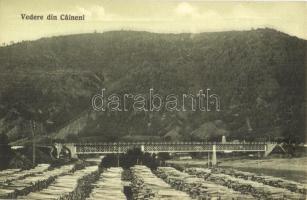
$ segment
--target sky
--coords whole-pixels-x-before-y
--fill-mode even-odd
[[[34,40],[43,37],[82,33],[101,32],[113,30],[132,30],[156,32],[169,32],[173,33],[188,32],[196,33],[201,32],[223,31],[236,30],[247,30],[266,27],[275,29],[300,38],[307,39],[307,2],[302,1],[298,2],[274,1],[269,2],[263,1],[254,2],[240,1],[232,1],[172,0],[0,0],[0,44],[8,44],[12,41],[16,42],[24,40]],[[46,19],[47,14],[59,15],[63,14],[80,15],[85,15],[85,21],[49,21],[45,19],[41,21],[22,20],[21,14],[43,15]]]

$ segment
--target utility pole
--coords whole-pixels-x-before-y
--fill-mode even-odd
[[[117,143],[118,147],[117,160],[117,167],[119,167],[119,159],[120,147],[119,143]]]
[[[36,147],[35,140],[35,130],[36,126],[35,121],[32,120],[30,121],[31,123],[32,139],[32,163],[34,168],[36,161],[36,156],[35,145]]]
[[[209,169],[210,167],[210,152],[208,152],[208,154],[207,159],[208,157],[207,163]]]

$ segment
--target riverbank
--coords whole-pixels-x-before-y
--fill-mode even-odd
[[[257,159],[235,159],[237,158],[229,159],[220,159],[218,165],[220,167],[230,168],[234,168],[243,171],[251,172],[256,173],[260,175],[267,175],[279,177],[307,184],[307,179],[306,181],[307,173],[307,157],[302,157],[298,158],[279,158]],[[201,167],[208,168],[207,159],[193,159],[191,160],[170,160],[166,162],[169,164],[176,165],[184,167]]]
[[[300,158],[274,158],[259,160],[250,160],[246,159],[240,160],[230,160],[221,162],[219,166],[222,167],[229,167],[237,169],[244,171],[256,173],[262,175],[269,175],[284,178],[290,180],[297,181],[302,183],[307,184],[307,179],[306,181],[307,173],[307,157],[302,157]]]

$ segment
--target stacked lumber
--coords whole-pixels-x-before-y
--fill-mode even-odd
[[[245,172],[233,169],[227,169],[217,168],[215,171],[218,173],[222,173],[233,176],[239,178],[256,181],[268,185],[276,187],[284,188],[290,190],[290,191],[305,194],[307,194],[307,188],[302,184],[294,181],[286,180],[281,178],[270,176],[265,176],[254,174],[256,173]]]
[[[19,197],[19,199],[29,199],[38,200],[45,199],[78,200],[84,199],[89,192],[91,183],[97,179],[99,175],[99,171],[98,166],[92,166],[79,170],[78,170],[73,173],[58,177],[57,179],[46,188],[37,192],[32,192],[28,195]]]
[[[22,170],[20,169],[8,169],[0,171],[0,177],[3,177],[4,175],[4,177],[18,172]]]
[[[87,158],[85,159],[86,163],[92,163],[94,165],[99,165],[101,162],[104,156],[100,156],[100,157]]]
[[[206,174],[204,175],[199,175],[201,174],[196,167],[192,169],[186,169],[185,171],[191,174],[199,174],[196,176],[201,177],[205,177],[205,180],[213,182],[217,184],[222,185],[240,192],[246,194],[250,194],[257,198],[264,199],[305,199],[304,195],[299,193],[295,193],[283,188],[280,188],[267,185],[258,182],[234,177],[229,175],[212,173],[208,174],[207,172],[202,172]]]
[[[69,172],[73,170],[74,166],[75,165],[68,165],[57,168],[56,168],[52,170],[44,171],[40,173],[33,174],[32,176],[28,176],[22,179],[13,180],[9,182],[2,183],[0,187],[1,188],[0,193],[0,198],[16,198],[17,196],[24,195],[28,194],[28,193],[42,189],[46,187],[59,176]]]
[[[184,171],[185,172],[192,175],[196,175],[197,177],[206,179],[207,177],[211,175],[212,172],[211,169],[207,168],[200,168],[193,167],[189,168],[185,168]]]
[[[0,188],[0,199],[12,199],[16,198],[16,195],[15,190],[11,189],[6,189]]]
[[[8,174],[8,176],[0,176],[0,184],[5,182],[9,182],[15,180],[22,179],[28,176],[31,176],[38,173],[41,173],[48,170],[50,166],[49,164],[38,164],[36,167],[28,170],[17,171],[16,173]]]
[[[133,197],[134,200],[145,200],[154,199],[183,200],[188,200],[192,199],[184,192],[180,191],[178,191],[172,188],[165,182],[164,181],[153,174],[150,169],[144,166],[137,165],[131,168],[132,180],[131,184]]]
[[[224,186],[218,185],[211,182],[206,181],[193,175],[189,175],[188,173],[181,172],[171,167],[159,167],[156,172],[157,176],[163,179],[173,187],[177,189],[185,192],[189,194],[192,198],[203,199],[240,199],[244,200],[251,199],[256,199],[250,195],[242,194],[241,193],[228,188]]]
[[[87,200],[103,199],[106,200],[125,200],[126,198],[124,193],[123,192],[123,186],[121,178],[122,174],[122,168],[117,168],[113,167],[115,168],[110,168],[104,171],[100,176],[99,180],[94,184],[94,188],[91,193],[89,197]]]

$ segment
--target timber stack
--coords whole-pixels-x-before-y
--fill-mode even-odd
[[[250,180],[262,183],[266,185],[283,188],[287,189],[293,192],[301,193],[306,195],[307,193],[307,188],[302,184],[294,181],[286,180],[281,178],[270,176],[258,175],[254,173],[246,172],[241,171],[233,169],[227,169],[217,168],[213,171],[216,173],[221,173],[229,175],[247,180]]]
[[[83,169],[78,170],[71,174],[69,174],[59,177],[51,184],[46,188],[37,192],[33,192],[25,196],[19,197],[19,199],[25,199],[36,200],[47,199],[70,200],[80,200],[85,199],[89,192],[89,185],[99,178],[99,170],[98,166],[90,166]]]
[[[113,168],[106,169],[100,176],[99,180],[94,184],[91,185],[95,186],[90,195],[87,199],[88,200],[102,199],[107,200],[125,200],[126,198],[125,194],[123,192],[123,184],[121,178],[122,170],[123,172],[122,168],[115,167],[111,167]]]
[[[3,176],[4,178],[8,176],[8,175],[15,174],[21,171],[21,169],[8,169],[0,171],[0,176],[1,180]]]
[[[47,187],[47,186],[53,182],[56,178],[57,177],[70,172],[74,169],[74,165],[66,165],[61,167],[35,174],[31,176],[27,176],[26,178],[22,179],[15,180],[5,183],[1,185],[1,188],[7,190],[7,192],[2,192],[0,196],[0,198],[17,198],[17,196],[23,196],[28,194],[31,192],[37,191]]]
[[[194,199],[239,199],[244,200],[251,199],[255,199],[252,195],[242,194],[241,193],[228,188],[224,186],[218,185],[211,182],[206,181],[202,178],[198,178],[194,175],[190,175],[186,173],[178,171],[172,167],[159,167],[156,172],[157,176],[163,179],[173,187],[177,189],[185,192],[189,194]]]
[[[154,175],[150,169],[144,166],[137,165],[133,167],[131,167],[132,179],[132,184],[131,182],[133,198],[135,200],[148,200],[155,199],[182,200],[190,200],[191,198],[186,193],[179,191],[176,190],[172,188],[165,182],[161,179]]]
[[[49,164],[38,164],[36,167],[28,170],[18,170],[17,172],[13,173],[9,173],[8,176],[0,176],[0,184],[6,182],[10,182],[14,180],[22,179],[27,177],[30,176],[34,175],[38,173],[41,173],[48,170],[50,166]]]
[[[280,188],[267,185],[258,182],[234,177],[229,175],[223,174],[216,174],[208,171],[204,171],[204,170],[199,171],[199,168],[186,168],[185,172],[196,175],[199,177],[203,178],[208,181],[231,188],[244,194],[250,194],[257,198],[262,199],[296,199],[294,200],[301,199],[305,199],[304,195],[299,193],[295,193],[283,188]]]

